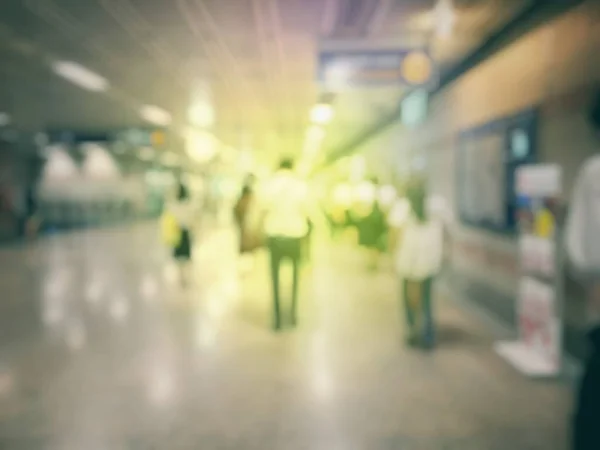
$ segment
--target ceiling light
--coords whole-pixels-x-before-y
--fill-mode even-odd
[[[350,63],[346,62],[337,62],[327,67],[325,73],[325,80],[326,86],[334,91],[341,91],[349,86],[357,68]]]
[[[333,109],[331,105],[327,104],[318,104],[313,107],[311,111],[310,116],[312,122],[318,124],[325,124],[331,121],[333,117]]]
[[[188,113],[189,120],[193,125],[204,128],[208,128],[214,124],[214,113],[213,109],[209,104],[205,102],[201,102],[191,107]]]
[[[57,61],[52,64],[52,68],[55,73],[81,88],[98,92],[107,90],[109,86],[108,82],[105,78],[74,62],[64,61]]]
[[[204,163],[213,158],[218,151],[218,141],[212,134],[205,131],[189,128],[185,137],[185,144],[186,152],[190,158],[199,163]]]
[[[163,109],[157,106],[151,105],[144,105],[140,110],[140,114],[143,119],[156,125],[161,126],[168,126],[171,122],[171,114]]]

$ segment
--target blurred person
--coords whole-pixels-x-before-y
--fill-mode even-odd
[[[326,205],[326,218],[328,219],[330,230],[330,236],[335,239],[345,230],[350,226],[351,222],[350,212],[351,198],[351,188],[345,184],[338,184],[333,188]]]
[[[576,180],[566,223],[565,235],[567,256],[576,275],[584,281],[588,288],[589,295],[588,310],[590,353],[585,365],[576,400],[573,433],[573,450],[593,450],[600,449],[600,249],[600,222],[597,210],[598,186],[600,175],[600,155],[596,154],[585,162]],[[600,140],[600,90],[596,95],[590,114],[590,121]]]
[[[251,268],[252,265],[251,252],[256,249],[259,243],[255,234],[257,230],[252,230],[249,218],[251,210],[255,202],[255,195],[253,185],[254,178],[248,177],[243,186],[242,191],[234,207],[234,218],[238,228],[239,242],[239,255],[243,257],[242,261],[247,264],[243,268]]]
[[[35,185],[29,185],[26,189],[25,196],[24,221],[23,219],[25,237],[28,239],[32,239],[37,236],[40,225],[40,221],[38,213],[38,203]]]
[[[270,264],[273,294],[273,328],[278,331],[281,327],[280,294],[280,269],[283,261],[287,259],[291,261],[293,274],[292,287],[291,323],[295,326],[297,322],[297,303],[298,297],[300,264],[302,252],[302,246],[309,232],[309,221],[313,215],[308,195],[308,185],[293,173],[294,165],[292,159],[283,159],[277,171],[268,182],[261,197],[261,208],[267,245],[270,255]]]
[[[173,255],[178,265],[181,283],[183,287],[187,286],[190,280],[190,270],[192,255],[193,240],[192,235],[192,229],[195,210],[187,186],[179,182],[174,200],[168,203],[166,207],[164,219],[170,229],[167,234],[171,235],[165,239],[173,248]]]
[[[398,238],[396,257],[396,266],[401,282],[401,293],[404,306],[407,329],[406,342],[412,346],[418,345],[428,349],[433,348],[435,341],[435,328],[433,315],[432,294],[433,284],[436,277],[441,271],[443,256],[443,224],[435,215],[428,212],[426,190],[423,182],[419,180],[412,182],[407,191],[407,198],[410,208],[404,219]]]
[[[381,255],[387,248],[386,242],[386,238],[388,230],[386,215],[378,199],[377,194],[379,184],[377,179],[373,178],[368,185],[364,185],[360,187],[366,191],[363,193],[364,198],[360,198],[355,209],[355,221],[359,239],[359,245],[367,250],[368,254],[368,265],[370,270],[376,270],[379,266]]]

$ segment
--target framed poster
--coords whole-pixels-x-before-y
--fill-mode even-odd
[[[461,132],[458,139],[457,172],[457,206],[460,219],[465,224],[489,229],[499,232],[514,233],[516,229],[517,196],[515,192],[515,172],[520,165],[534,162],[536,154],[537,114],[534,109],[512,116],[504,118]]]

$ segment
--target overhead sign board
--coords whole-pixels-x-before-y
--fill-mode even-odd
[[[428,52],[424,49],[413,48],[364,49],[343,47],[338,49],[334,48],[322,48],[319,53],[318,60],[318,80],[328,88],[335,89],[341,87],[380,85],[405,85],[411,87],[420,87],[429,85],[434,81],[435,75],[434,63]]]

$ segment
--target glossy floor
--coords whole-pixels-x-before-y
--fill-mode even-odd
[[[551,383],[532,383],[517,374],[491,352],[492,337],[483,325],[439,294],[436,300],[440,332],[440,347],[430,355],[408,350],[401,344],[402,328],[396,296],[396,282],[390,274],[365,272],[361,254],[343,245],[322,244],[315,250],[313,266],[303,273],[300,324],[277,334],[270,331],[270,298],[264,257],[259,257],[252,272],[239,278],[233,233],[225,228],[207,232],[197,246],[194,283],[185,292],[180,289],[152,224],[126,228],[80,232],[45,239],[26,249],[0,250],[0,448],[41,450],[200,449],[322,450],[437,449],[477,450],[498,449],[564,450],[570,398],[568,388]]]

